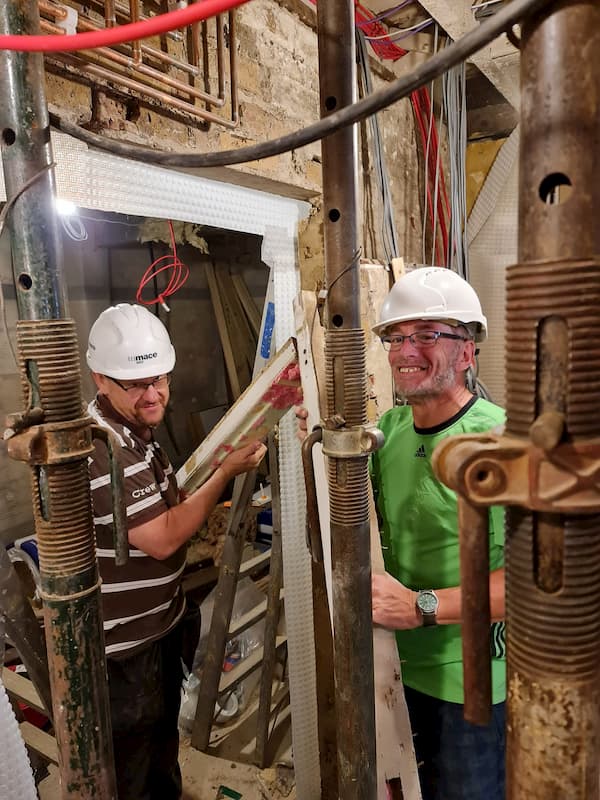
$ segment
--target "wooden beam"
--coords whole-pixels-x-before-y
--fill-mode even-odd
[[[484,48],[469,58],[500,92],[513,107],[518,110],[520,106],[519,53],[514,47],[512,56],[506,55],[506,43],[503,41],[502,57],[493,58],[491,46]],[[419,0],[420,4],[439,24],[453,40],[457,40],[470,30],[479,25],[473,14],[471,0]]]

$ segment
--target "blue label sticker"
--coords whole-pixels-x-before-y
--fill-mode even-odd
[[[261,343],[260,352],[262,358],[267,359],[270,357],[271,351],[272,340],[275,318],[275,310],[273,302],[269,302],[267,307],[263,332]]]

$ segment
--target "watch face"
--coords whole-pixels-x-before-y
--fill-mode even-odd
[[[433,613],[436,611],[438,603],[437,599],[433,593],[425,592],[420,594],[418,598],[417,604],[422,613]]]

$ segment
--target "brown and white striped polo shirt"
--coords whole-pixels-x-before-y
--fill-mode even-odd
[[[133,654],[164,635],[177,624],[184,612],[185,600],[180,584],[185,562],[185,546],[165,560],[157,560],[136,548],[130,547],[128,563],[120,568],[115,565],[115,557],[108,452],[104,442],[95,441],[95,453],[88,459],[99,569],[102,580],[101,588],[107,658],[122,658]],[[99,395],[88,407],[88,413],[98,424],[111,430],[121,445],[124,470],[124,491],[128,523],[130,529],[155,518],[177,503],[178,492],[175,477],[167,456],[154,439],[150,428],[136,428],[114,410],[105,397]]]

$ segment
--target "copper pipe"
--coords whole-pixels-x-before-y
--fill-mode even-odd
[[[131,56],[125,55],[113,48],[100,48],[85,55],[69,56],[70,62],[74,63],[73,59],[80,59],[83,63],[94,60],[95,52],[126,70],[175,89],[178,94],[199,100],[211,107],[223,108],[226,102],[224,92],[225,81],[223,51],[225,44],[222,18],[220,14],[216,21],[217,65],[219,94],[216,96],[198,89],[191,85],[170,77],[143,62],[144,56],[185,72],[194,77],[202,75],[197,65],[198,57],[196,38],[192,36],[196,64],[186,62],[155,47],[139,42],[132,43]],[[117,74],[110,79],[134,91],[144,93],[160,102],[174,107],[205,121],[233,128],[238,124],[237,76],[231,74],[231,123],[207,110],[195,108],[194,102],[184,107],[171,95],[142,83],[131,83],[132,78]],[[230,11],[230,68],[237,69],[237,60],[234,39],[234,13]],[[78,31],[102,31],[102,26],[82,15],[78,16]],[[40,0],[39,7],[47,14],[64,19],[65,12],[44,0]],[[42,19],[42,30],[60,35],[65,33],[64,29]],[[143,18],[139,11],[139,1],[130,0],[130,16],[132,21]],[[96,63],[98,68],[103,69],[103,65]],[[119,8],[120,16],[126,16]],[[111,6],[115,9],[114,1]]]
[[[108,59],[130,71],[137,72],[160,83],[164,83],[177,90],[217,107],[223,107],[224,99],[206,93],[176,79],[170,77],[142,63],[138,63],[135,59],[122,54],[111,48],[100,47],[95,49],[93,53],[88,53],[86,58],[91,59],[96,52]],[[183,63],[169,55],[145,45],[142,49],[147,53],[179,69],[186,68]],[[80,19],[79,24],[84,31],[95,31],[102,29],[87,19]],[[215,116],[215,120],[223,119]],[[164,97],[171,97],[166,93]],[[59,29],[62,34],[64,29]]]
[[[85,68],[87,74],[122,86],[138,94],[143,93],[165,105],[187,114],[203,120],[215,123],[230,129],[237,127],[237,122],[226,120],[202,109],[198,109],[182,100],[131,79],[116,74],[109,69],[90,63]],[[75,67],[81,67],[81,63],[76,58],[72,58],[70,54],[64,53],[61,57],[61,62],[70,64]]]
[[[67,12],[63,7],[58,7],[51,3],[46,0],[39,0],[38,4],[40,11],[43,11],[44,13],[52,15],[55,19],[59,19],[64,20],[67,16]],[[60,29],[64,34],[64,29]]]
[[[138,69],[142,62],[141,45],[140,40],[136,40],[130,43],[132,50],[134,64]],[[134,23],[138,22],[140,18],[139,0],[129,0],[130,16],[130,21]]]
[[[105,0],[105,24],[106,28],[113,28],[116,24],[116,11],[115,4],[114,0]]]

